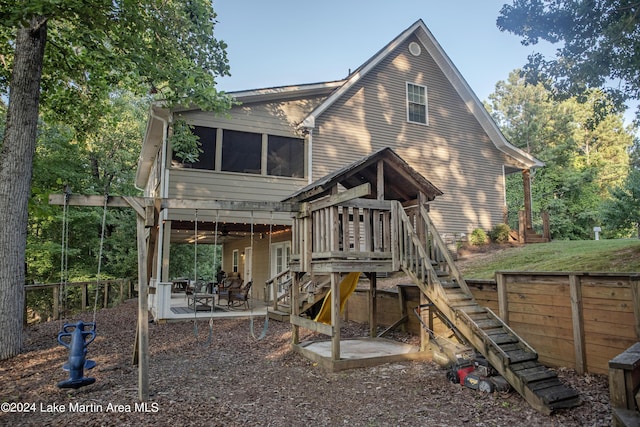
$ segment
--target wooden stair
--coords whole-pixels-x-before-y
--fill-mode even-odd
[[[417,233],[413,229],[413,222],[406,215],[402,220],[400,225],[406,258],[402,260],[402,269],[421,290],[424,294],[478,352],[482,354],[492,365],[531,406],[542,413],[549,414],[559,409],[577,406],[581,403],[579,395],[576,391],[562,383],[555,372],[538,362],[538,354],[491,310],[478,304],[472,295],[425,211],[420,214],[424,219],[428,238],[428,243],[421,243]]]
[[[300,301],[300,313],[305,313],[317,304],[321,304],[330,288],[326,285],[330,284],[330,281],[326,280],[318,283],[313,292],[306,292],[307,297]],[[269,310],[269,318],[280,321],[288,321],[291,313],[291,307],[289,303],[283,302],[279,302],[277,306],[279,310]]]
[[[542,234],[537,233],[532,230],[527,230],[525,233],[524,239],[525,243],[548,243],[549,239],[545,238]]]

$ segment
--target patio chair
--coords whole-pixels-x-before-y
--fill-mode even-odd
[[[237,292],[242,288],[242,280],[238,277],[229,277],[224,279],[222,283],[218,285],[218,290],[219,300],[226,300],[229,306],[230,293]]]
[[[238,307],[244,304],[245,308],[249,310],[249,294],[252,284],[251,280],[239,289],[230,292],[228,298],[228,306],[233,307]]]

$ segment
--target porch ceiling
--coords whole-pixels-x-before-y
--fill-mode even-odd
[[[218,233],[217,240],[215,239],[216,226],[215,222],[202,222],[198,221],[198,244],[215,244],[213,243],[223,244],[230,241],[251,237],[251,224],[241,223],[218,223]],[[172,221],[171,228],[171,243],[184,243],[191,244],[195,242],[195,221]],[[270,228],[269,224],[260,224],[256,223],[253,227],[254,239],[268,238]],[[286,225],[274,225],[271,226],[271,232],[276,233],[282,233],[290,230],[290,226]]]

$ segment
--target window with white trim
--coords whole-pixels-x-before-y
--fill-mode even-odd
[[[232,271],[234,272],[238,272],[239,262],[239,250],[235,249],[237,250],[233,250],[232,257]]]
[[[271,244],[271,277],[273,277],[282,272],[288,269],[291,257],[291,243],[290,241]],[[280,296],[288,290],[284,287],[284,282],[279,280],[279,286],[277,290],[278,297]]]
[[[428,125],[427,104],[427,87],[411,83],[407,83],[407,120],[410,122]]]
[[[291,242],[282,242],[278,243],[272,244],[271,249],[271,258],[272,262],[271,271],[271,275],[274,276],[289,268],[289,264],[291,256]]]

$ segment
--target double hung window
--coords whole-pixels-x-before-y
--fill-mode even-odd
[[[407,95],[407,120],[410,122],[428,125],[427,104],[427,90],[425,86],[423,86],[411,83],[407,83],[407,87],[406,91]]]

